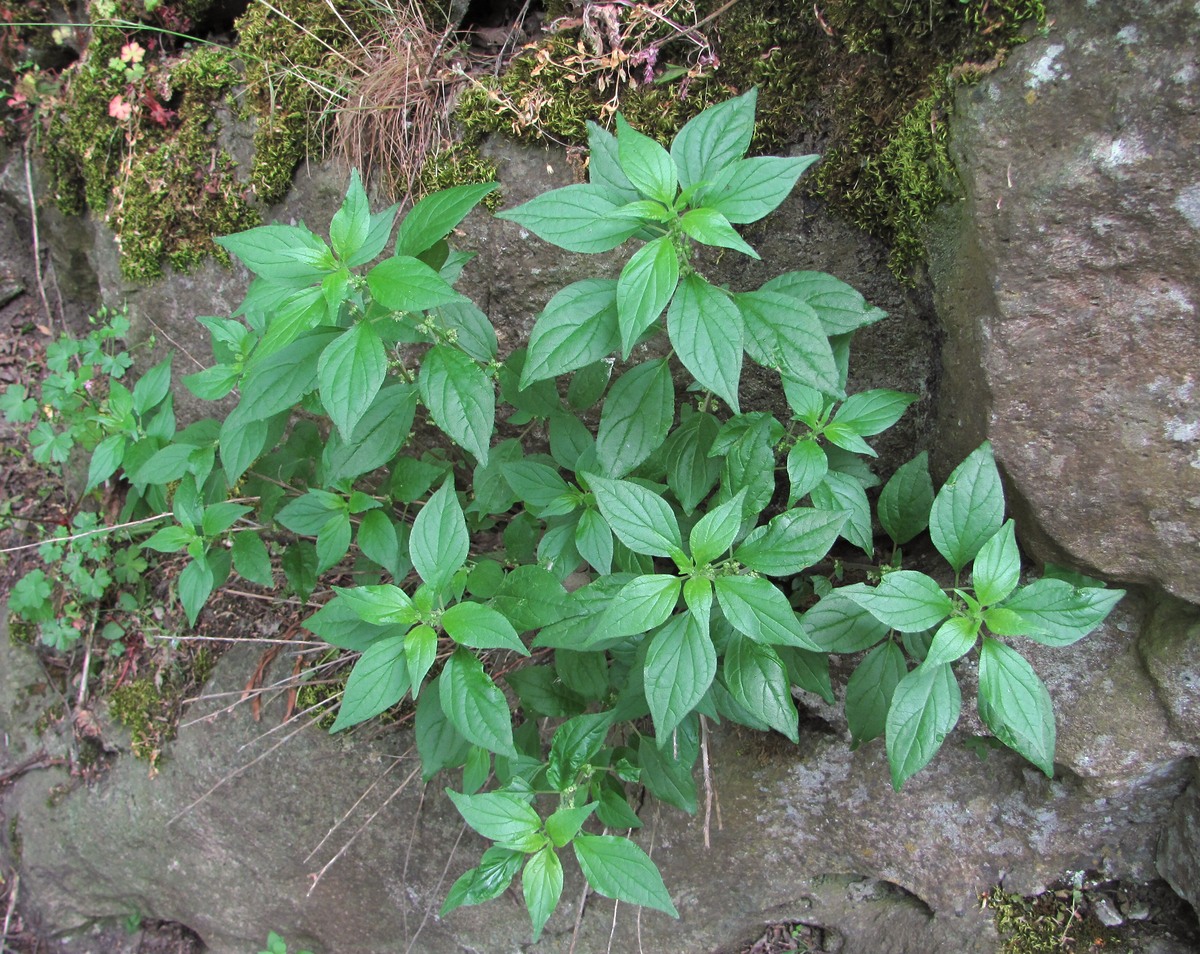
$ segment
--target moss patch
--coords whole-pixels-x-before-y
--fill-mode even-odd
[[[157,766],[174,721],[171,715],[172,706],[168,698],[157,687],[151,677],[145,677],[113,690],[109,697],[109,711],[113,718],[131,732],[131,747],[135,756]]]

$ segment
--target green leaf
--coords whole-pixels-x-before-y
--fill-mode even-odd
[[[367,236],[362,247],[352,256],[344,264],[349,268],[355,268],[373,260],[383,251],[390,237],[397,212],[399,208],[398,202],[387,209],[369,216],[369,227]]]
[[[449,346],[439,345],[430,349],[422,363],[418,381],[422,400],[440,429],[476,457],[479,462],[487,464],[491,438],[495,427],[495,391],[491,380],[477,363],[461,351]]]
[[[495,182],[461,185],[434,193],[419,201],[403,219],[396,234],[396,255],[415,256],[427,250],[449,234],[485,196],[499,187]]]
[[[439,490],[431,496],[414,520],[409,543],[411,561],[421,578],[435,590],[442,590],[465,562],[469,551],[469,536],[464,516],[455,492],[452,479],[447,479]]]
[[[805,691],[818,695],[827,703],[832,705],[835,701],[830,676],[828,654],[790,647],[777,647],[776,651],[780,656],[786,666],[790,680],[797,686]]]
[[[852,592],[871,592],[867,584],[856,584],[848,587],[840,587],[824,597],[803,615],[802,622],[810,638],[825,652],[848,653],[858,652],[875,645],[888,634],[890,627],[877,619],[866,609],[855,602],[851,597]]]
[[[430,683],[429,691],[419,697],[414,723],[415,740],[421,764],[423,781],[428,783],[441,769],[458,767],[464,764],[471,746],[446,716],[440,704],[440,687],[441,675]]]
[[[826,556],[842,529],[848,515],[844,512],[797,508],[778,515],[767,524],[752,531],[734,553],[735,559],[752,570],[772,576],[782,577],[798,574]]]
[[[264,420],[292,407],[317,386],[317,368],[322,353],[326,346],[342,333],[339,329],[332,331],[324,330],[307,334],[271,355],[269,360],[255,361],[242,381],[238,411],[245,415],[245,420]],[[225,430],[223,426],[221,438],[224,442]]]
[[[743,318],[746,350],[757,363],[825,394],[840,396],[842,389],[840,375],[828,338],[815,311],[806,305],[784,295],[764,289],[735,295],[733,301]]]
[[[1054,713],[1048,691],[1027,660],[1014,650],[991,638],[984,638],[980,655],[978,709],[981,718],[996,738],[1034,764],[1048,776],[1053,779],[1056,730]]]
[[[193,559],[183,570],[178,580],[177,591],[190,625],[194,626],[197,618],[204,605],[215,586],[214,575],[207,554],[197,559]]]
[[[505,678],[517,694],[523,709],[541,716],[560,718],[576,715],[583,711],[586,705],[582,697],[563,684],[551,666],[535,665],[504,674]]]
[[[331,734],[360,723],[384,711],[397,703],[410,688],[409,672],[405,660],[405,640],[403,634],[380,638],[365,649],[350,674],[336,719],[330,730]]]
[[[146,415],[166,398],[170,390],[171,366],[171,354],[168,357],[145,372],[134,386],[132,393],[132,403],[134,412],[141,417]]]
[[[595,496],[600,511],[619,540],[632,551],[650,556],[672,557],[682,553],[682,539],[674,513],[664,499],[647,488],[628,481],[609,479],[590,474],[583,474]]]
[[[237,257],[250,271],[273,284],[290,288],[302,288],[320,281],[323,275],[336,270],[336,264],[325,242],[303,226],[269,225],[214,239],[216,243]]]
[[[581,514],[575,533],[575,542],[577,550],[593,569],[602,574],[611,573],[614,546],[612,532],[600,513],[594,510],[586,510]]]
[[[518,207],[497,214],[497,218],[514,221],[546,241],[568,251],[591,253],[608,251],[616,247],[642,228],[643,223],[609,216],[625,202],[618,193],[598,185],[571,185],[542,194]]]
[[[877,505],[877,513],[884,530],[897,546],[905,544],[927,528],[934,497],[934,491],[928,468],[928,453],[923,451],[914,458],[897,469],[882,490]]]
[[[393,579],[402,579],[412,567],[407,555],[407,540],[402,541],[395,524],[384,510],[372,510],[363,517],[358,529],[356,542],[363,555],[377,564],[391,575]]]
[[[827,273],[811,271],[798,271],[783,274],[767,282],[760,290],[780,293],[804,303],[817,314],[825,334],[832,336],[849,334],[859,328],[883,319],[887,313],[866,303],[861,294],[846,283]]]
[[[591,835],[580,833],[573,842],[573,848],[580,867],[589,885],[598,893],[606,897],[662,911],[678,919],[678,914],[655,865],[642,849],[628,839],[615,836]]]
[[[675,137],[669,152],[676,166],[681,186],[685,189],[702,182],[716,180],[720,174],[740,160],[748,149],[753,132],[757,90],[752,89],[746,94],[711,107],[690,120]]]
[[[369,289],[376,302],[392,311],[419,312],[460,300],[462,296],[431,267],[413,257],[398,255],[383,261],[370,270],[366,276]]]
[[[345,512],[347,505],[345,500],[338,495],[324,490],[312,489],[289,503],[276,514],[275,520],[286,528],[297,534],[314,536],[326,525],[331,517]]]
[[[479,649],[507,649],[528,657],[529,651],[521,641],[511,623],[497,611],[479,603],[462,602],[448,608],[442,616],[442,627],[459,644]]]
[[[522,873],[522,886],[525,902],[530,915],[533,929],[531,941],[535,944],[539,940],[545,923],[557,906],[563,889],[563,873],[561,863],[552,846],[547,845],[530,857]]]
[[[127,439],[124,434],[113,434],[103,440],[95,447],[90,460],[86,484],[84,489],[85,494],[113,475],[121,465],[126,451]]]
[[[659,745],[668,743],[675,728],[703,699],[717,672],[717,655],[707,630],[691,612],[674,617],[656,633],[650,642],[645,661],[645,695],[650,708]]]
[[[667,481],[685,513],[691,514],[713,487],[722,469],[721,457],[710,457],[709,452],[719,431],[719,425],[715,417],[706,413],[696,413],[686,419],[670,434],[664,447],[664,459],[668,469]]]
[[[383,344],[374,328],[367,321],[360,321],[325,348],[318,363],[317,376],[322,402],[326,411],[344,440],[350,440],[358,424],[374,400],[386,377],[387,357]]]
[[[668,309],[667,324],[670,339],[680,360],[699,383],[722,398],[735,414],[740,413],[738,395],[742,361],[743,333],[742,314],[727,294],[711,285],[698,275],[692,274],[681,281]]]
[[[980,622],[966,617],[956,616],[945,621],[937,630],[922,665],[937,666],[952,663],[968,653],[974,647],[980,628]]]
[[[238,368],[222,364],[218,364],[195,374],[188,375],[182,378],[183,383],[193,395],[203,400],[215,401],[225,397],[237,384],[241,374]]]
[[[530,565],[517,567],[506,575],[499,592],[491,602],[520,632],[536,629],[558,621],[565,614],[568,595],[559,581],[552,573],[539,566]]]
[[[1035,641],[1051,646],[1064,646],[1072,644],[1090,633],[1101,624],[1124,594],[1125,590],[1090,587],[1077,587],[1066,581],[1055,579],[1041,579],[1019,589],[1003,603],[1003,608],[1016,613],[1025,621],[1027,628],[1022,632]]]
[[[562,848],[574,838],[584,823],[599,806],[595,801],[584,805],[567,808],[560,808],[547,818],[545,825],[546,831],[555,847]]]
[[[520,500],[527,506],[539,511],[555,502],[571,489],[555,468],[533,460],[517,460],[503,465],[502,470],[504,477]]]
[[[729,222],[741,224],[757,221],[776,209],[789,195],[800,175],[819,158],[816,154],[791,158],[779,157],[758,157],[739,160],[726,168],[706,187],[701,190],[698,197],[703,206],[721,213]]]
[[[974,561],[972,569],[972,582],[976,598],[986,606],[1001,602],[1011,594],[1018,584],[1020,575],[1020,556],[1015,537],[1014,521],[1009,520],[981,548]]]
[[[632,128],[618,112],[616,120],[618,155],[621,168],[629,180],[643,195],[657,200],[669,206],[674,202],[678,187],[675,165],[667,151],[654,140]]]
[[[1004,499],[1000,478],[989,442],[985,442],[967,457],[952,473],[935,498],[930,518],[930,532],[933,543],[957,573],[976,556],[986,541],[995,535],[1003,523]]]
[[[581,643],[581,648],[600,649],[618,642],[627,637],[648,632],[666,621],[677,605],[682,582],[678,577],[669,575],[643,575],[633,579],[616,594],[601,616],[591,637]]]
[[[869,503],[863,485],[852,476],[831,470],[810,493],[810,498],[815,508],[831,512],[849,514],[841,530],[841,535],[850,542],[861,549],[869,556],[873,554],[873,535]]]
[[[817,651],[821,648],[809,638],[795,612],[782,592],[768,580],[751,576],[718,576],[714,583],[717,599],[728,622],[737,630],[756,642],[771,645],[783,645]]]
[[[847,682],[845,696],[845,711],[852,738],[851,750],[884,734],[891,701],[897,685],[906,674],[904,654],[895,643],[888,641],[870,652],[859,664]]]
[[[726,684],[734,700],[763,722],[798,744],[798,714],[791,696],[789,681],[785,665],[772,647],[735,634],[729,641],[724,657],[723,672]]]
[[[249,530],[239,532],[233,536],[232,547],[232,557],[234,569],[245,579],[262,586],[270,588],[274,586],[274,577],[270,557],[266,547],[257,531]]]
[[[318,566],[316,572],[321,573],[335,565],[348,552],[351,541],[352,531],[348,512],[343,511],[330,517],[317,533],[316,548]]]
[[[466,795],[446,788],[447,794],[467,824],[480,835],[494,842],[500,847],[518,851],[538,850],[533,846],[539,842],[542,823],[537,811],[520,796],[506,792],[494,792],[472,795]]]
[[[219,434],[218,443],[223,469],[228,485],[234,485],[262,453],[271,432],[270,422],[263,420],[248,420],[239,406],[222,423]]]
[[[875,435],[887,429],[897,422],[907,408],[918,399],[917,395],[881,389],[863,392],[849,396],[834,415],[833,421],[850,429],[856,434],[863,437]]]
[[[339,259],[345,262],[353,257],[366,243],[371,227],[369,204],[358,170],[352,168],[349,185],[342,205],[332,218],[330,226],[330,236],[332,245]]]
[[[864,589],[845,593],[856,603],[870,612],[884,624],[901,632],[914,633],[933,628],[953,612],[953,602],[934,579],[917,571],[902,570],[888,573],[875,589]]]
[[[507,701],[503,693],[483,670],[482,663],[468,649],[460,647],[446,662],[439,680],[439,695],[442,708],[447,717],[464,738],[499,755],[513,756],[517,754],[513,745],[511,719]]]
[[[702,244],[735,250],[757,260],[761,258],[757,252],[743,240],[723,214],[712,208],[707,207],[690,210],[680,218],[680,226],[687,235]]]
[[[217,536],[230,528],[235,522],[253,509],[249,506],[228,502],[220,502],[212,504],[205,508],[201,524],[203,534],[208,537]]]
[[[487,315],[468,299],[439,306],[437,311],[447,328],[454,333],[457,346],[477,361],[488,362],[497,357],[498,343],[494,327]]]
[[[290,545],[282,557],[282,567],[289,587],[301,601],[306,601],[315,587],[318,573],[318,564],[316,548],[305,540]]]
[[[604,403],[597,432],[596,453],[609,477],[623,477],[644,461],[663,444],[674,418],[674,386],[667,361],[662,358],[638,365],[621,376],[612,387]]]
[[[905,781],[927,764],[939,750],[945,738],[957,723],[961,709],[961,691],[949,665],[930,667],[921,665],[903,677],[895,688],[886,721],[886,742],[894,789],[899,791]]]
[[[614,135],[592,121],[586,123],[588,134],[589,156],[588,168],[589,182],[628,202],[637,200],[640,194],[620,167],[618,142]]]
[[[742,525],[745,490],[741,490],[729,500],[710,511],[695,524],[690,531],[689,544],[693,561],[698,566],[704,566],[728,550],[732,545]]]
[[[585,366],[572,375],[567,394],[568,403],[575,411],[585,411],[593,407],[600,399],[606,391],[612,375],[612,362],[602,359]]]
[[[817,440],[809,438],[797,441],[789,451],[786,464],[790,482],[789,507],[816,488],[820,484],[828,472],[828,458]]]
[[[598,754],[606,739],[616,714],[610,710],[602,712],[585,714],[569,719],[557,728],[552,739],[546,774],[548,783],[561,792],[575,784],[579,772]]]
[[[480,904],[494,899],[506,890],[527,856],[524,852],[493,846],[483,853],[479,866],[464,873],[451,888],[440,912],[443,917],[459,907]]]
[[[646,244],[633,255],[622,270],[617,284],[616,297],[619,331],[623,357],[627,360],[633,347],[644,333],[657,321],[675,292],[679,279],[679,265],[677,252],[669,236],[663,236]]]
[[[420,613],[407,593],[394,584],[360,585],[352,588],[333,587],[342,602],[359,619],[377,626],[410,626],[419,620]]]
[[[692,772],[694,758],[688,758],[683,751],[685,744],[682,740],[677,751],[674,745],[660,749],[655,739],[648,735],[643,735],[638,746],[638,760],[642,768],[641,781],[654,797],[691,814],[695,814],[697,807],[696,785]],[[687,734],[683,730],[691,720],[686,718],[674,735],[672,742]]]
[[[524,388],[537,381],[548,379],[587,366],[606,357],[616,350],[620,342],[618,325],[617,282],[607,279],[589,279],[571,284],[554,295],[538,318],[530,338],[525,363],[521,372],[520,385]]]

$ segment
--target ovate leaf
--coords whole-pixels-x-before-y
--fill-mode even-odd
[[[677,918],[678,914],[655,865],[642,849],[628,839],[615,836],[589,835],[580,833],[573,842],[574,852],[588,884],[598,893],[610,898],[662,911]]]
[[[1056,731],[1054,713],[1048,691],[1028,662],[1016,651],[991,638],[985,638],[980,655],[978,709],[981,718],[997,739],[1030,761],[1049,777],[1053,778]]]
[[[984,543],[996,534],[1003,522],[1004,500],[1002,487],[990,443],[986,442],[967,457],[952,473],[936,496],[930,518],[930,532],[933,543],[957,573],[978,554]]]
[[[954,675],[948,665],[929,667],[921,665],[902,678],[895,688],[886,722],[887,748],[894,789],[899,791],[906,780],[926,765],[939,750],[945,738],[957,723],[961,709],[961,693]]]

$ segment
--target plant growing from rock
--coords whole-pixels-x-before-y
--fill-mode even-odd
[[[654,863],[635,842],[607,832],[641,827],[627,793],[638,784],[664,802],[694,813],[705,721],[729,720],[799,741],[795,688],[834,702],[828,654],[866,652],[844,690],[854,746],[884,735],[896,788],[931,760],[960,715],[957,665],[978,647],[980,716],[997,738],[1052,776],[1055,722],[1046,689],[1010,640],[1067,645],[1096,628],[1122,594],[1060,572],[1026,584],[991,447],[980,446],[936,493],[923,454],[899,469],[879,494],[874,513],[894,547],[861,582],[843,586],[835,542],[875,557],[870,439],[895,423],[915,397],[889,390],[846,393],[851,336],[884,316],[847,285],[821,272],[788,272],[746,292],[710,284],[695,253],[703,245],[758,257],[734,227],[762,219],[783,201],[814,158],[745,157],[754,127],[754,92],[702,112],[665,149],[617,118],[616,135],[591,127],[590,182],[555,190],[501,215],[562,248],[585,254],[640,243],[617,279],[589,278],[558,291],[539,316],[526,346],[502,358],[488,317],[453,286],[471,256],[451,250],[445,239],[494,186],[462,186],[425,198],[400,222],[388,257],[397,208],[372,213],[356,174],[325,239],[302,226],[268,225],[219,240],[256,275],[235,317],[205,317],[217,364],[183,380],[202,399],[238,398],[230,415],[157,439],[124,473],[138,495],[169,491],[176,522],[151,536],[147,548],[188,555],[178,592],[191,621],[231,571],[273,587],[271,545],[286,531],[281,564],[288,587],[303,598],[353,551],[356,569],[305,625],[330,643],[357,654],[332,731],[345,730],[411,697],[424,776],[462,769],[451,799],[467,824],[494,844],[451,888],[443,912],[495,898],[519,875],[536,938],[560,900],[566,847],[599,894],[677,914]],[[746,359],[777,375],[792,419],[740,407],[739,382]],[[940,577],[904,567],[900,548],[926,531],[948,566]],[[798,579],[812,598],[799,613],[782,585]],[[439,431],[447,446],[421,448]]]

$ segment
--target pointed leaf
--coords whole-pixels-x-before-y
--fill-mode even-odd
[[[692,613],[674,617],[656,633],[649,645],[645,663],[645,691],[660,746],[669,743],[671,734],[684,717],[694,709],[704,697],[717,671],[717,656],[706,627],[702,627]]]
[[[1014,650],[991,638],[985,638],[980,655],[978,709],[981,718],[997,739],[1030,761],[1049,777],[1053,777],[1056,734],[1055,717],[1048,691],[1027,660]]]
[[[596,439],[596,455],[610,477],[622,477],[644,461],[663,444],[674,418],[674,386],[667,361],[659,359],[641,364],[622,375],[611,388],[603,406]]]
[[[414,520],[409,544],[412,563],[423,580],[435,590],[442,590],[465,561],[469,551],[469,537],[464,516],[455,493],[452,479],[444,482],[441,488],[431,496]]]
[[[722,398],[735,413],[740,413],[738,395],[742,361],[743,331],[742,314],[726,293],[717,289],[694,273],[682,280],[668,310],[667,325],[671,341],[680,360],[699,383]]]
[[[895,688],[886,722],[887,749],[894,788],[899,791],[906,780],[926,765],[938,751],[946,737],[957,723],[961,709],[961,691],[949,665],[930,667],[921,665],[903,677]]]
[[[468,649],[460,647],[447,661],[439,679],[439,695],[442,708],[446,716],[464,738],[499,755],[514,756],[518,753],[513,745],[511,717],[505,696],[484,671],[481,663]]]
[[[625,837],[579,834],[573,842],[574,852],[588,884],[598,893],[606,897],[662,911],[677,918],[678,914],[655,865],[642,849]]]
[[[410,683],[404,652],[404,635],[396,635],[379,639],[365,649],[350,674],[336,719],[329,731],[336,732],[364,721],[395,705],[409,689]]]
[[[967,457],[952,473],[935,498],[930,518],[930,532],[933,543],[957,573],[976,556],[986,541],[999,530],[1003,521],[1004,499],[999,473],[996,467],[990,443],[986,442]]]

